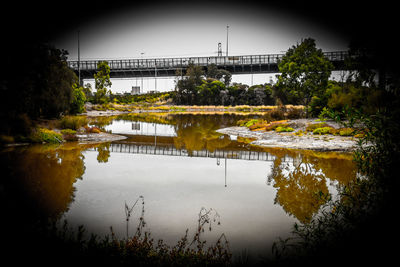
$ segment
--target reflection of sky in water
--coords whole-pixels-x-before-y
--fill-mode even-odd
[[[126,231],[124,203],[132,205],[139,195],[143,195],[145,199],[145,217],[148,229],[156,240],[161,238],[173,245],[184,235],[186,228],[189,228],[189,234],[193,234],[197,223],[198,213],[202,207],[215,209],[221,215],[221,226],[213,225],[213,230],[205,235],[212,243],[223,231],[230,242],[232,250],[238,252],[246,248],[251,251],[269,252],[272,244],[278,236],[286,236],[296,219],[287,215],[279,205],[274,205],[276,189],[266,184],[266,178],[271,169],[272,162],[258,161],[227,160],[227,187],[225,187],[225,160],[221,158],[221,164],[217,166],[217,160],[213,158],[179,157],[112,153],[107,164],[99,164],[96,159],[97,153],[93,151],[84,152],[86,170],[82,180],[78,181],[75,185],[77,189],[75,199],[66,215],[67,219],[75,224],[83,224],[92,232],[108,234],[111,225],[119,238],[125,237]],[[139,210],[138,208],[131,219],[130,232],[134,231]]]
[[[114,120],[110,125],[105,126],[105,130],[109,131],[110,129],[113,133],[118,134],[141,135],[148,135],[169,136],[176,136],[176,133],[174,129],[173,125],[162,124],[150,123],[146,122],[124,121],[122,120],[118,121]]]
[[[355,166],[351,156],[341,153],[326,153],[311,151],[284,150],[277,148],[262,149],[248,145],[246,139],[239,138],[235,141],[228,137],[216,134],[214,130],[221,122],[221,117],[176,118],[177,137],[156,137],[150,134],[156,130],[154,123],[143,123],[116,121],[106,127],[114,132],[122,132],[135,135],[121,142],[79,145],[75,143],[67,143],[60,146],[44,146],[40,145],[18,148],[3,159],[18,171],[14,180],[23,186],[23,192],[30,192],[26,200],[43,213],[56,217],[63,215],[73,226],[84,225],[88,232],[102,236],[110,233],[111,225],[119,238],[126,238],[125,200],[130,207],[141,194],[145,199],[145,219],[148,225],[144,230],[150,231],[155,241],[161,238],[171,245],[175,245],[189,227],[189,239],[193,237],[197,225],[198,213],[202,207],[215,209],[220,216],[221,226],[213,224],[211,233],[206,229],[204,236],[210,244],[225,232],[233,252],[237,254],[246,249],[255,257],[257,253],[268,254],[274,241],[288,236],[295,221],[308,222],[323,206],[325,200],[318,197],[331,193],[334,197],[337,188],[347,185],[355,176]],[[137,206],[130,221],[130,234],[134,233],[141,207]],[[158,123],[156,133],[174,133],[172,126]],[[138,137],[139,131],[151,135]],[[225,170],[225,155],[227,166]]]

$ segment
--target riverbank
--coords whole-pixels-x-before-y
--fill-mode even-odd
[[[79,116],[71,117],[72,122],[67,125],[61,126],[59,120],[43,120],[36,124],[39,128],[52,130],[56,134],[63,135],[63,138],[59,137],[60,140],[64,139],[68,141],[61,129],[70,129],[74,130],[70,141],[77,141],[83,144],[110,142],[126,139],[126,136],[103,132],[97,128],[94,132],[87,126],[88,122],[99,117],[109,117],[127,114],[139,114],[145,117],[150,113],[155,115],[165,116],[169,114],[191,114],[195,115],[199,114],[204,115],[211,114],[215,115],[232,114],[251,116],[255,118],[265,118],[264,115],[268,115],[268,121],[272,120],[271,113],[276,119],[293,118],[287,122],[287,126],[293,127],[293,132],[279,132],[274,130],[270,131],[249,129],[248,127],[230,127],[218,130],[217,132],[233,136],[237,136],[254,139],[250,144],[265,147],[277,147],[291,149],[299,149],[321,151],[337,151],[349,152],[354,150],[356,146],[357,138],[350,136],[343,136],[336,134],[318,135],[306,131],[307,125],[321,123],[314,119],[298,119],[299,115],[301,117],[302,106],[294,106],[288,105],[283,107],[271,106],[237,106],[233,107],[215,106],[156,106],[144,108],[137,107],[132,110],[124,110],[127,106],[120,105],[115,109],[97,110],[96,105],[86,104],[86,111]],[[336,122],[330,121],[326,124],[335,129],[342,127]],[[16,145],[23,142],[10,142]]]
[[[127,137],[125,136],[107,133],[105,132],[102,132],[98,133],[81,133],[76,135],[78,139],[78,142],[82,144],[86,144],[99,143],[110,142],[127,139]]]
[[[314,119],[297,119],[286,122],[295,130],[292,132],[260,131],[252,131],[248,128],[239,126],[220,129],[216,132],[233,136],[238,136],[246,138],[256,139],[249,144],[265,147],[275,147],[291,149],[298,149],[320,151],[350,152],[355,150],[357,143],[357,138],[351,136],[329,135],[316,135],[312,133],[307,133],[306,130],[307,125],[319,123]],[[337,129],[341,128],[339,124],[333,121],[327,121],[326,123],[333,128]]]
[[[274,110],[284,109],[283,113],[293,112],[294,113],[299,114],[304,110],[304,106],[300,105],[270,106],[263,105],[261,106],[240,105],[236,106],[218,106],[210,105],[204,106],[190,105],[144,105],[122,104],[124,105],[113,103],[100,105],[100,104],[85,103],[85,112],[81,114],[89,117],[108,116],[118,115],[132,113],[174,113],[172,114],[181,113],[191,113],[195,114],[197,113],[206,114],[210,113],[214,114],[225,113],[248,114],[261,115]]]

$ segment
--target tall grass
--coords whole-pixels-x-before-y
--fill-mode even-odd
[[[131,207],[125,202],[126,221],[127,225],[126,238],[122,239],[117,238],[112,227],[110,227],[110,235],[101,238],[95,235],[88,236],[86,231],[83,226],[78,227],[77,231],[73,230],[65,220],[61,226],[60,222],[52,223],[45,234],[48,238],[47,240],[58,244],[58,247],[52,248],[65,250],[56,254],[60,253],[68,255],[69,259],[81,263],[87,263],[92,266],[100,264],[102,266],[219,266],[226,266],[231,265],[231,255],[228,242],[224,234],[219,237],[215,244],[211,244],[207,246],[206,241],[202,239],[203,233],[207,230],[211,231],[213,224],[220,225],[220,216],[215,210],[202,208],[198,215],[198,223],[197,228],[192,237],[190,237],[188,228],[176,245],[171,246],[167,245],[162,239],[155,241],[150,232],[144,231],[146,225],[144,217],[144,199],[141,195]],[[129,226],[134,215],[138,217],[135,232],[132,236],[129,233]],[[136,206],[136,215],[134,210]]]
[[[77,130],[82,127],[88,124],[88,120],[86,116],[65,116],[60,120],[59,125],[59,127],[62,129],[68,129]]]

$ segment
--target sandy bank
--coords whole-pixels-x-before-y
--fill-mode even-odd
[[[96,143],[109,142],[126,139],[127,137],[120,135],[113,134],[102,132],[100,133],[81,133],[76,135],[78,138],[78,142],[82,144]]]
[[[230,135],[256,139],[250,144],[266,147],[276,147],[292,149],[300,149],[320,151],[340,151],[347,152],[354,151],[357,143],[357,139],[353,137],[326,135],[314,135],[311,133],[305,134],[301,136],[296,136],[293,132],[289,133],[280,133],[273,131],[251,131],[246,127],[229,127],[227,128],[219,129],[217,132]],[[312,120],[302,119],[290,121],[291,125],[295,127],[295,131],[304,130],[306,124],[312,122]],[[336,128],[340,126],[332,122],[331,121],[329,124]]]

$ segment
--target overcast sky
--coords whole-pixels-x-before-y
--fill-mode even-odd
[[[81,60],[88,59],[105,59],[138,58],[144,53],[143,58],[167,57],[204,56],[217,55],[218,42],[222,43],[222,49],[225,55],[227,40],[227,25],[229,25],[229,32],[228,47],[229,55],[241,55],[281,53],[305,38],[310,37],[316,39],[317,47],[325,51],[347,50],[349,43],[343,37],[316,20],[284,8],[278,8],[273,5],[253,6],[249,4],[212,4],[205,2],[201,4],[185,3],[176,4],[168,3],[142,6],[126,5],[108,12],[104,12],[100,15],[88,14],[89,19],[84,21],[65,31],[52,41],[57,48],[66,49],[69,53],[69,59],[76,60],[78,56],[78,49],[77,32],[80,31],[80,50]],[[137,84],[137,80],[113,80],[112,90],[117,92],[130,91],[131,86]],[[173,79],[158,78],[157,89],[163,91],[173,89]],[[253,84],[268,82],[273,75],[269,74],[253,75]],[[251,75],[235,75],[232,81],[251,83]],[[144,86],[145,91],[153,90],[155,86],[154,79],[145,79]]]

